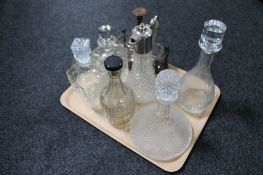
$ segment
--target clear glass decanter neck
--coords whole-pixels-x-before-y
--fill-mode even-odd
[[[200,68],[210,70],[210,67],[213,60],[213,58],[215,54],[215,53],[208,54],[202,50],[201,51],[199,57],[199,59],[196,65],[197,66]]]
[[[171,105],[170,104],[166,105],[162,104],[163,103],[158,103],[158,107],[157,114],[156,114],[159,118],[163,119],[167,119],[170,118],[170,107]]]
[[[117,91],[125,93],[124,90],[123,82],[121,80],[121,70],[117,70],[119,71],[113,71],[109,72],[109,75],[110,79],[108,89],[108,93],[112,93],[113,91]]]

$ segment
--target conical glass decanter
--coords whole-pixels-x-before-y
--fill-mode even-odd
[[[181,78],[180,84],[179,95],[178,101],[180,106],[186,111],[192,113],[199,113],[205,110],[209,105],[212,101],[215,95],[215,86],[213,78],[210,71],[210,66],[212,62],[214,55],[222,49],[222,43],[223,39],[226,29],[226,25],[222,22],[218,20],[209,20],[204,23],[204,27],[202,31],[201,37],[199,41],[199,45],[201,49],[201,54],[200,52],[199,60],[195,66]]]
[[[133,91],[127,86],[123,83],[120,77],[121,75],[121,70],[123,63],[122,59],[119,57],[114,55],[109,57],[104,61],[105,68],[109,71],[110,82],[106,86],[103,90],[102,90],[100,98],[100,102],[102,106],[111,125],[117,128],[122,129],[126,129],[129,125],[135,109],[135,97]]]
[[[129,41],[133,48],[133,65],[128,77],[127,82],[134,92],[136,97],[136,102],[141,103],[147,103],[155,100],[154,93],[154,88],[155,74],[153,66],[152,57],[152,31],[149,25],[146,25],[142,23],[142,24],[138,25],[133,28],[131,37]]]
[[[86,100],[89,106],[96,109],[99,109],[100,107],[99,99],[102,88],[107,84],[108,80],[107,74],[105,70],[96,64],[92,57],[90,57],[90,51],[91,53],[90,44],[90,40],[87,38],[75,38],[72,43],[71,47],[75,60],[70,68],[66,71],[67,77],[70,83]]]
[[[180,77],[174,70],[167,69],[160,72],[157,76],[155,82],[155,94],[157,99],[159,103],[154,103],[147,105],[143,107],[135,113],[133,122],[130,127],[130,131],[131,139],[135,147],[145,155],[150,158],[155,160],[166,161],[174,159],[181,155],[188,147],[191,141],[192,137],[192,128],[191,124],[187,119],[183,112],[178,108],[174,105],[172,105],[178,96],[178,82]]]

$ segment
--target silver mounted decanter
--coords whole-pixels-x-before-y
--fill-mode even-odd
[[[222,22],[218,20],[209,20],[204,23],[204,27],[202,31],[201,37],[198,43],[201,49],[199,60],[195,66],[181,78],[180,85],[179,94],[179,98],[178,100],[181,107],[186,111],[192,113],[199,113],[205,110],[213,100],[215,95],[215,86],[213,78],[210,71],[210,66],[212,62],[214,55],[222,49],[222,43],[223,39],[226,29],[226,25]]]
[[[128,77],[127,82],[134,92],[136,97],[136,102],[141,103],[145,103],[150,102],[155,100],[154,93],[154,88],[155,74],[152,62],[152,30],[149,25],[141,23],[140,25],[135,26],[132,30],[132,34],[129,41],[133,49],[133,65]]]

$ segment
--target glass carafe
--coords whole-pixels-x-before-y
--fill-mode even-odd
[[[96,64],[93,59],[90,55],[91,50],[90,47],[90,40],[86,38],[75,38],[71,46],[71,49],[73,53],[75,60],[71,66],[66,72],[67,76],[68,79],[70,83],[86,100],[89,106],[96,109],[99,109],[100,107],[99,99],[102,88],[107,84],[108,80],[107,74],[106,71]]]
[[[133,28],[131,37],[130,42],[133,48],[133,65],[128,77],[127,82],[134,92],[136,97],[136,102],[141,103],[147,103],[155,100],[154,93],[154,86],[155,74],[153,66],[152,57],[152,31],[148,24],[146,25],[142,23],[142,24],[138,25]]]
[[[209,105],[212,101],[215,95],[215,86],[213,78],[210,71],[210,66],[212,62],[214,55],[221,50],[222,46],[223,37],[226,30],[226,27],[224,23],[218,20],[209,20],[204,23],[204,27],[199,41],[199,45],[201,49],[201,54],[200,52],[199,60],[195,66],[188,72],[182,77],[180,83],[179,96],[178,100],[181,107],[186,111],[192,113],[199,113],[205,110]]]
[[[109,57],[104,61],[105,68],[109,71],[110,82],[106,86],[101,93],[100,100],[100,102],[111,125],[112,125],[117,128],[122,129],[126,129],[129,125],[131,119],[134,113],[135,107],[135,97],[133,91],[123,83],[120,77],[121,75],[121,70],[123,63],[122,59],[119,57],[114,55]]]

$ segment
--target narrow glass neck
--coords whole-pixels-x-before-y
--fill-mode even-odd
[[[170,117],[170,107],[171,105],[170,104],[166,105],[159,103],[158,104],[158,109],[157,116],[163,119],[166,119]]]
[[[199,59],[196,65],[197,66],[203,69],[209,69],[210,71],[210,67],[213,60],[213,58],[215,54],[215,53],[208,54],[201,49],[200,56],[199,54]]]
[[[113,71],[109,72],[109,74],[110,80],[108,88],[109,93],[110,93],[114,91],[121,91],[119,92],[123,91],[123,84],[120,77],[121,73],[121,70],[117,70],[119,71]]]

